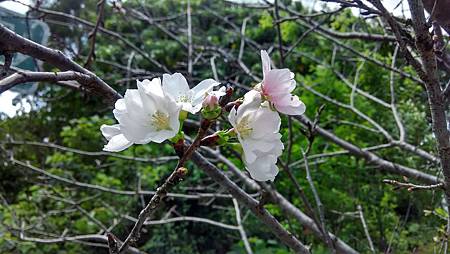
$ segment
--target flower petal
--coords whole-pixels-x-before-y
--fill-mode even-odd
[[[153,78],[151,81],[147,79],[143,80],[142,82],[138,80],[137,81],[138,90],[140,90],[146,93],[147,94],[153,94],[153,95],[161,97],[165,97],[161,84],[161,82],[160,78]]]
[[[306,109],[306,108],[305,104],[301,101],[299,100],[298,96],[292,96],[290,101],[287,103],[279,104],[275,104],[275,108],[280,112],[289,115],[300,115],[304,113]]]
[[[144,144],[149,142],[154,134],[155,128],[151,124],[151,117],[147,120],[137,122],[129,117],[129,115],[123,115],[120,124],[121,133],[122,132],[126,138],[134,143],[140,144]]]
[[[275,69],[268,71],[265,76],[263,82],[263,92],[268,95],[272,97],[279,94],[284,94],[292,92],[295,87],[295,83],[293,83],[292,72],[288,69]]]
[[[136,121],[141,121],[145,115],[146,111],[145,113],[143,105],[143,101],[141,98],[140,92],[136,89],[127,89],[124,96],[126,110],[126,114],[132,119]],[[119,123],[122,121],[118,118]]]
[[[219,99],[226,94],[226,88],[227,87],[223,86],[221,87],[216,91],[211,91],[209,94],[216,96]]]
[[[232,126],[235,127],[237,123],[236,122],[237,117],[236,119],[237,112],[235,107],[233,107],[230,112],[228,116],[228,119]]]
[[[269,71],[270,71],[271,67],[271,60],[268,54],[265,50],[261,50],[262,70],[263,68],[263,76],[264,78]]]
[[[275,178],[279,171],[277,166],[276,165],[277,158],[274,156],[270,154],[260,157],[252,163],[247,164],[246,167],[252,178],[257,181],[274,181]]]
[[[254,113],[254,119],[251,124],[252,132],[251,136],[255,139],[261,139],[266,138],[272,134],[278,132],[280,128],[281,123],[281,119],[278,113],[268,108],[261,107],[258,111]]]
[[[188,91],[190,90],[187,82],[184,76],[180,73],[175,73],[171,75],[167,74],[163,74],[162,87],[164,92],[169,95],[172,96],[175,101],[179,101],[177,100],[182,96],[187,96]]]
[[[119,152],[124,150],[132,145],[133,143],[126,139],[124,135],[123,134],[119,134],[112,137],[109,141],[104,147],[103,149],[104,151],[115,152]]]
[[[103,136],[108,140],[111,140],[112,137],[117,135],[121,134],[120,128],[119,125],[120,124],[110,125],[103,124],[100,128],[101,131]]]
[[[213,79],[206,79],[202,81],[197,85],[191,89],[192,94],[193,98],[193,102],[192,103],[194,106],[199,104],[202,103],[203,100],[207,93],[212,91],[213,87],[218,85],[221,84]]]
[[[119,111],[126,111],[125,99],[118,99],[115,104],[115,109]]]

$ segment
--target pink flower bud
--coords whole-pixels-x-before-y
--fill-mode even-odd
[[[218,101],[219,101],[218,97],[212,94],[208,94],[203,101],[202,105],[203,107],[211,110],[218,106]]]

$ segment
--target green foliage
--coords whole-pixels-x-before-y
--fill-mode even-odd
[[[424,192],[411,194],[406,191],[396,191],[380,182],[385,178],[396,177],[377,171],[360,159],[346,154],[312,161],[311,172],[314,182],[325,208],[326,226],[335,234],[362,253],[369,253],[368,244],[359,217],[349,216],[360,204],[363,208],[367,224],[376,248],[382,252],[389,246],[397,253],[429,253],[444,235],[446,211],[440,208],[440,193]],[[49,231],[59,236],[67,229],[70,234],[95,234],[101,230],[98,221],[108,227],[121,220],[112,232],[123,239],[132,227],[132,221],[120,218],[119,214],[136,217],[141,208],[141,198],[134,195],[121,195],[84,188],[47,178],[25,167],[11,164],[2,153],[0,171],[0,192],[7,203],[0,202],[0,253],[107,253],[104,248],[91,247],[72,242],[49,244],[20,241],[18,235],[21,225],[16,224],[16,217],[27,227],[41,225],[34,232]],[[309,86],[343,104],[349,104],[352,89],[337,76],[336,71],[354,79],[356,70],[361,66],[357,80],[358,88],[390,103],[389,82],[391,73],[373,64],[356,59],[348,52],[340,52],[333,58],[333,43],[311,32],[295,49],[285,63],[294,73],[299,85],[295,92],[307,106],[307,116],[313,116],[321,105],[326,105],[319,124],[347,141],[362,147],[368,147],[386,142],[385,138],[374,130],[370,123],[347,110],[307,91],[301,84]],[[46,84],[40,87],[37,97],[46,99],[36,111],[0,122],[0,140],[48,141],[68,147],[93,152],[100,152],[105,142],[99,129],[102,124],[113,124],[113,116],[100,99]],[[51,174],[72,180],[122,191],[136,191],[138,184],[142,190],[155,190],[176,165],[176,161],[159,162],[141,162],[110,156],[88,156],[73,152],[38,146],[5,144],[6,149],[12,149],[17,160],[29,162]],[[240,8],[218,1],[192,0],[194,43],[222,48],[237,56],[241,41],[240,36],[224,25],[222,20],[211,14],[210,8],[240,25],[246,17],[252,16],[247,22],[246,37],[265,47],[278,44],[272,12]],[[149,253],[246,253],[239,232],[202,223],[187,222],[148,226],[136,246]],[[173,71],[185,72],[187,49],[154,26],[113,11],[108,5],[105,17],[105,28],[118,32],[138,48]],[[135,88],[134,79],[161,73],[148,59],[121,42],[101,34],[96,45],[96,60],[92,68],[95,73],[122,93],[128,87]],[[408,133],[408,141],[428,151],[434,151],[434,141],[429,131],[424,90],[413,81],[397,78],[395,85],[397,106]],[[153,219],[163,218],[172,207],[182,215],[208,218],[232,225],[236,224],[234,210],[228,209],[232,201],[225,199],[204,199],[197,200],[169,198]],[[291,253],[252,215],[243,209],[245,227],[254,253]],[[50,41],[50,45],[59,48],[77,45],[79,52],[73,59],[82,64],[89,49],[86,31],[77,28],[69,29],[56,23],[51,25],[52,32],[62,39]],[[293,129],[292,162],[298,162],[290,168],[314,206],[314,198],[306,178],[301,153],[308,141],[300,131],[301,127],[294,120]],[[306,243],[312,244],[313,253],[329,253],[326,246],[297,222],[286,217],[284,211],[271,203],[265,206],[288,229]],[[141,9],[143,4],[155,18],[179,14],[185,11],[186,1],[147,1],[129,0],[122,3],[127,7]],[[394,119],[388,109],[358,95],[354,106],[381,124],[391,133],[399,135]],[[220,188],[189,162],[189,178],[172,191],[177,193],[197,192],[215,192]],[[137,145],[117,154],[124,157],[157,158],[176,155],[169,143]],[[95,1],[53,1],[52,9],[74,14],[92,22],[96,20]],[[381,157],[428,172],[437,173],[432,165],[400,149],[391,148],[377,151]],[[346,43],[362,53],[387,63],[391,61],[393,48],[388,44],[351,40]],[[353,27],[368,24],[353,15],[349,9],[324,21],[326,26],[342,32],[352,31]],[[251,87],[255,83],[250,77],[236,70],[236,63],[224,62],[218,56],[215,61],[218,75]],[[303,211],[305,206],[285,172],[281,170],[274,184],[283,195]],[[280,26],[284,45],[291,45],[308,29],[294,21],[287,21]],[[254,73],[261,73],[260,58],[251,43],[247,43],[242,60]],[[340,148],[318,136],[312,147],[311,154],[337,152]],[[192,82],[212,76],[210,61],[195,63]],[[228,147],[223,153],[241,169],[244,163],[229,150],[239,151],[240,147]],[[163,24],[175,30],[186,27],[184,15]],[[125,68],[130,63],[131,67],[148,71],[138,75],[108,63],[113,62]],[[284,117],[281,132],[287,147],[288,139],[287,121]],[[217,53],[197,48],[194,53],[215,57]],[[381,32],[382,28],[374,24],[364,29],[369,32]],[[279,54],[275,50],[272,54],[274,63],[279,63]],[[193,136],[196,129],[187,126],[186,135]],[[301,5],[295,1],[291,5],[301,11]],[[228,169],[227,165],[217,164],[225,173]],[[186,44],[188,36],[181,36],[180,41]],[[405,72],[412,73],[410,67],[402,67]],[[121,81],[130,74],[131,82]],[[142,200],[148,201],[151,196],[145,195]],[[77,204],[72,204],[67,200],[76,200]],[[399,58],[398,66],[404,65]]]

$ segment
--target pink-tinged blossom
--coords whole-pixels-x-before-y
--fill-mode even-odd
[[[104,148],[105,151],[109,151],[116,152],[124,150],[133,144],[145,144],[151,142],[161,143],[163,141],[173,137],[178,133],[180,125],[179,120],[179,116],[181,108],[172,98],[164,93],[161,86],[161,79],[155,78],[151,81],[147,80],[137,81],[138,89],[128,89],[125,94],[124,98],[117,101],[113,113],[119,124],[113,125],[102,125],[101,128],[102,133],[109,142]]]
[[[245,95],[244,100],[237,110],[233,108],[230,113],[228,118],[233,127],[239,141],[243,149],[243,159],[246,167],[253,179],[260,181],[273,180],[278,173],[278,169],[276,165],[277,159],[281,154],[284,147],[281,141],[281,135],[279,131],[281,120],[277,112],[270,109],[267,105],[261,104],[261,96],[257,91],[253,90]]]
[[[261,50],[261,54],[263,73],[263,80],[256,90],[260,91],[264,99],[271,102],[277,111],[289,115],[300,115],[304,113],[306,108],[304,103],[295,95],[291,95],[296,86],[296,82],[294,79],[294,74],[288,69],[271,69],[271,61],[269,56],[265,50]]]

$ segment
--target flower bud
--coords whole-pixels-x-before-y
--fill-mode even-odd
[[[203,101],[202,105],[204,109],[212,110],[219,105],[218,104],[219,99],[213,94],[208,94]]]
[[[203,107],[202,112],[202,116],[206,119],[211,120],[215,119],[219,117],[222,111],[222,110],[218,102],[220,102],[219,101],[218,97],[214,94],[210,93],[205,98],[202,105]]]
[[[203,138],[200,143],[201,146],[207,146],[209,147],[220,146],[228,144],[229,139],[233,136],[234,132],[235,131],[227,131],[221,130]]]

